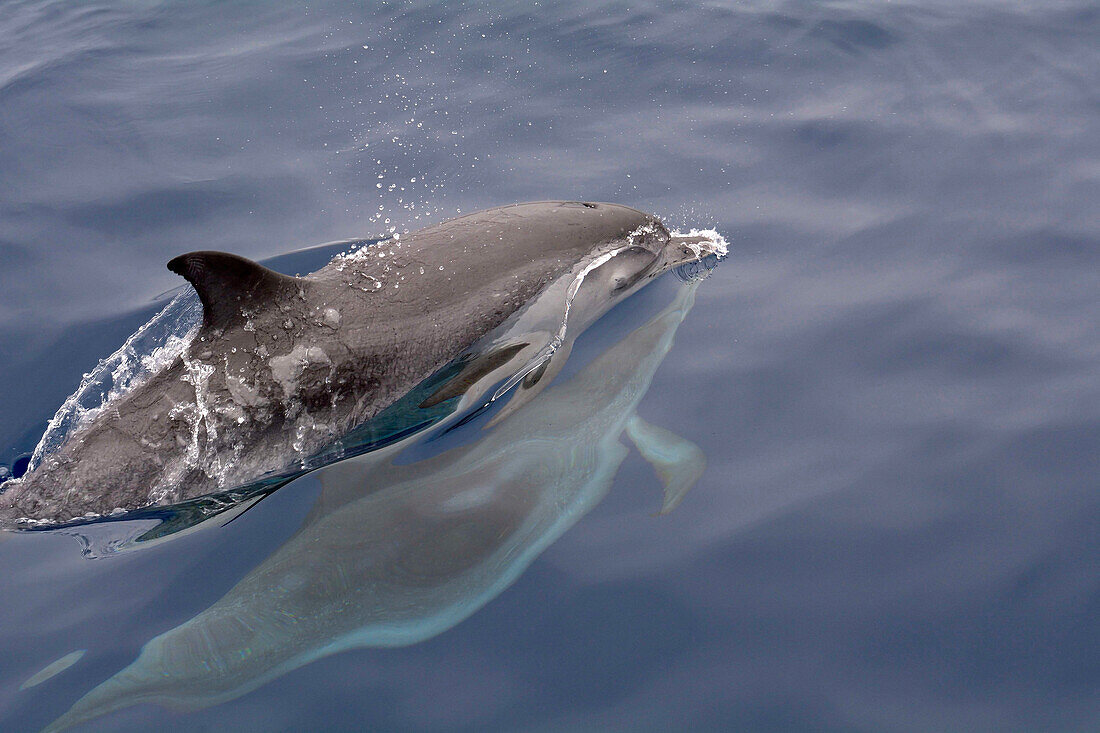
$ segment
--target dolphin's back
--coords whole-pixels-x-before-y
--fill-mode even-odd
[[[179,360],[118,399],[0,497],[0,518],[30,517],[59,521],[159,503],[173,503],[250,481],[267,472],[283,469],[378,413],[508,319],[553,283],[594,255],[649,225],[661,227],[654,216],[613,204],[558,201],[511,205],[474,213],[340,256],[318,271],[301,278],[285,276],[233,254],[197,251],[173,259],[168,266],[193,284],[204,306],[203,324]]]

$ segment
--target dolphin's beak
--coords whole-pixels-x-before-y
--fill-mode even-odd
[[[701,261],[708,256],[718,254],[714,240],[704,235],[673,235],[662,250],[654,267],[655,272],[660,274],[685,264]]]

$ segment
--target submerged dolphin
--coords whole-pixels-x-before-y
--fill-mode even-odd
[[[186,622],[148,641],[135,661],[85,695],[47,729],[52,732],[138,703],[156,703],[180,709],[197,709],[231,700],[313,660],[350,648],[406,646],[431,638],[470,616],[515,581],[538,555],[604,498],[628,450],[619,440],[625,431],[665,484],[664,512],[672,509],[701,475],[706,461],[696,445],[644,422],[634,413],[693,303],[697,281],[680,287],[673,302],[563,383],[557,383],[507,417],[477,442],[410,465],[395,464],[396,446],[318,469],[323,492],[300,530],[212,606]]]
[[[457,380],[454,395],[499,375],[501,367],[520,358],[535,359],[525,383],[536,383],[563,359],[550,357],[567,343],[565,329],[571,311],[584,311],[589,320],[663,271],[706,255],[693,238],[675,238],[655,217],[624,206],[601,203],[545,202],[507,206],[468,215],[335,258],[323,269],[304,277],[288,277],[231,254],[201,251],[175,258],[167,266],[193,284],[203,305],[203,323],[179,359],[114,401],[21,479],[8,483],[0,497],[0,519],[69,520],[155,504],[169,504],[240,484],[304,458],[358,424],[373,417],[435,371],[508,322],[524,323],[537,338],[504,344],[474,360]],[[576,299],[591,301],[589,308],[574,308]],[[444,389],[435,401],[452,396]]]

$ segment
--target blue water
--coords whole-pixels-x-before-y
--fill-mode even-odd
[[[1100,6],[1086,0],[603,4],[315,3],[295,8],[265,3],[15,2],[0,5],[0,462],[9,469],[33,449],[48,419],[91,369],[155,312],[180,283],[163,265],[182,251],[219,248],[261,260],[328,241],[407,231],[460,213],[525,199],[611,200],[654,212],[676,227],[714,227],[730,240],[732,254],[704,281],[636,413],[701,447],[708,467],[674,512],[659,517],[660,483],[633,448],[604,497],[478,611],[420,644],[346,649],[294,668],[224,702],[177,712],[141,700],[83,724],[82,730],[958,730],[1100,730],[1100,113]],[[71,530],[3,535],[0,549],[0,729],[37,731],[136,658],[147,641],[196,617],[286,546],[325,492],[314,474],[278,490],[232,523],[127,552],[88,552]],[[617,310],[585,335],[592,360],[641,322]],[[683,286],[668,278],[636,296],[647,316],[661,311]],[[69,669],[20,690],[37,671],[75,650],[87,650]]]

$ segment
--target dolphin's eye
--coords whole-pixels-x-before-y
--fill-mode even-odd
[[[613,280],[613,284],[612,293],[617,293],[633,286],[638,282],[646,275],[648,268],[643,268],[631,273],[618,276]]]
[[[616,254],[606,266],[616,268],[610,272],[614,273],[609,279],[612,295],[634,286],[649,273],[657,259],[657,255],[641,246],[632,246]]]

